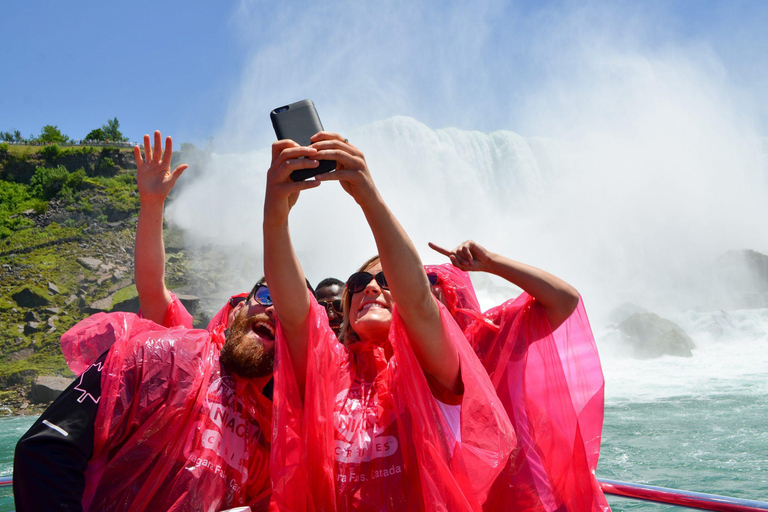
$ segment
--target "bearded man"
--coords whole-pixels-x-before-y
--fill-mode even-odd
[[[274,351],[274,312],[267,284],[261,279],[249,294],[234,295],[204,329],[192,329],[192,317],[165,285],[162,216],[164,200],[187,165],[171,170],[172,142],[169,136],[163,153],[160,132],[155,132],[153,150],[146,135],[144,160],[138,145],[135,149],[141,206],[137,229],[135,258],[136,284],[142,309],[140,316],[130,313],[99,313],[80,322],[62,336],[62,349],[70,367],[78,376],[18,442],[14,465],[14,493],[17,510],[66,510],[151,511],[158,510],[215,511],[246,505],[255,511],[268,509],[270,497],[269,460],[271,433],[271,382]]]

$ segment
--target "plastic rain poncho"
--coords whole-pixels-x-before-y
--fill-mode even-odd
[[[396,307],[387,342],[382,346],[358,341],[347,348],[340,344],[329,327],[325,310],[312,299],[309,322],[309,351],[305,398],[302,406],[282,330],[278,321],[274,405],[274,433],[271,465],[274,499],[281,510],[292,511],[318,510],[327,511],[477,511],[516,444],[515,437],[505,413],[494,393],[489,378],[455,322],[441,305],[442,324],[459,352],[464,393],[452,400],[449,391],[442,394],[443,403],[435,399],[427,378],[419,366]]]
[[[95,423],[94,453],[86,472],[86,488],[83,499],[84,510],[127,511],[217,511],[249,504],[254,511],[268,509],[270,493],[268,465],[271,432],[271,402],[260,393],[266,379],[243,379],[221,372],[218,355],[224,342],[223,327],[211,332],[180,327],[165,328],[131,313],[98,313],[78,323],[62,337],[62,348],[74,372],[83,371],[94,354],[110,349],[102,370],[102,391]],[[171,308],[184,308],[175,298]]]
[[[599,455],[604,406],[604,379],[595,343],[582,301],[571,316],[553,333],[543,307],[526,293],[482,314],[468,274],[451,265],[426,267],[440,276],[440,287],[444,302],[456,318],[486,369],[515,429],[520,449],[514,452],[501,475],[494,484],[484,508],[489,511],[506,510],[545,511],[601,511],[610,510],[595,475]]]

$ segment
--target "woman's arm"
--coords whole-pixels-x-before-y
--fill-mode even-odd
[[[167,309],[171,301],[171,296],[165,284],[165,255],[162,226],[164,202],[179,177],[188,166],[181,165],[171,172],[170,165],[173,151],[171,137],[167,137],[165,152],[163,152],[161,135],[159,131],[154,131],[154,150],[150,145],[149,135],[144,136],[144,160],[138,145],[133,148],[137,167],[137,182],[140,198],[140,208],[137,226],[134,255],[134,274],[142,315],[159,324],[163,323]]]
[[[577,307],[579,300],[579,295],[576,289],[564,281],[540,269],[514,261],[498,254],[489,251],[475,242],[468,239],[451,252],[432,243],[428,244],[432,249],[450,258],[453,265],[465,271],[482,271],[494,274],[503,278],[521,288],[541,303],[545,310],[551,327],[554,330],[564,322]]]
[[[337,161],[337,171],[317,176],[320,181],[337,180],[355,200],[361,208],[372,231],[391,293],[412,343],[415,354],[423,370],[438,380],[442,385],[458,394],[461,390],[458,353],[447,334],[443,330],[439,309],[432,295],[423,265],[411,240],[385,203],[375,186],[362,153],[336,133],[321,132],[312,138],[313,146],[318,149],[317,159],[331,159]]]
[[[272,145],[272,163],[267,175],[263,225],[265,278],[271,294],[277,316],[285,336],[300,393],[303,398],[307,361],[307,350],[306,321],[308,317],[310,305],[304,274],[292,245],[288,224],[289,211],[297,201],[300,191],[319,186],[320,182],[314,180],[294,182],[290,179],[291,172],[300,169],[315,167],[319,164],[313,157],[317,152],[314,148],[302,147],[290,140],[281,140]]]

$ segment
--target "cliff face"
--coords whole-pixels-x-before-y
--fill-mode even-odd
[[[132,150],[117,148],[65,151],[47,158],[36,148],[0,148],[0,220],[5,228],[0,239],[0,411],[27,412],[36,413],[48,403],[50,396],[33,387],[33,381],[40,376],[75,377],[66,365],[59,347],[59,336],[79,320],[99,311],[138,311],[138,304],[133,277],[133,245],[139,204]],[[169,287],[180,294],[199,325],[205,325],[207,318],[198,311],[198,299],[188,293],[186,255],[177,233],[168,232],[166,236],[175,248],[168,251],[167,276]],[[36,170],[41,167],[58,170],[64,180],[83,179],[69,190],[63,188],[49,199],[29,198],[23,195],[26,190],[31,194],[42,173]]]

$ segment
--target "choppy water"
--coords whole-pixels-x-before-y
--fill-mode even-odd
[[[670,357],[647,361],[605,357],[604,365],[607,382],[604,436],[598,475],[605,478],[768,501],[768,344],[764,336],[727,344],[703,345],[690,360]],[[2,417],[0,421],[0,475],[10,475],[15,442],[35,420],[31,417]],[[676,508],[612,497],[608,499],[614,511],[630,510],[646,512]],[[13,510],[11,490],[0,489],[0,512]],[[760,316],[768,313],[757,311],[746,316]]]

